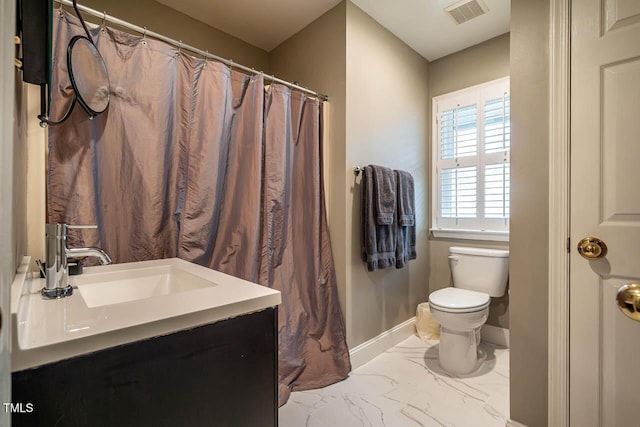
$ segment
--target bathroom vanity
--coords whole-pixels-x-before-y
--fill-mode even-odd
[[[37,293],[43,279],[17,278],[12,289],[13,342],[12,357],[12,403],[31,404],[32,412],[14,413],[12,421],[13,426],[243,426],[277,426],[277,305],[281,302],[279,292],[177,259],[86,268],[82,276],[73,276],[74,295],[58,300],[45,300]]]

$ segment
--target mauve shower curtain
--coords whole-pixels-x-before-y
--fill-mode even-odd
[[[107,250],[115,262],[172,257],[177,255],[178,163],[181,143],[188,127],[179,113],[188,109],[189,99],[182,94],[188,90],[189,71],[176,55],[176,49],[162,43],[133,36],[122,32],[96,28],[90,31],[109,69],[111,102],[108,110],[91,121],[78,104],[70,119],[60,126],[50,128],[48,188],[48,222],[65,222],[71,224],[98,224],[98,230],[70,230],[69,238],[72,245],[99,245]],[[54,28],[51,118],[57,119],[65,112],[72,95],[66,64],[66,46],[73,35],[84,34],[76,16],[56,11],[53,18]]]
[[[320,102],[276,84],[265,91],[262,75],[246,76],[219,63],[193,58],[169,45],[107,28],[97,28],[90,30],[109,70],[111,102],[107,111],[91,121],[78,105],[68,122],[49,129],[48,222],[98,225],[98,230],[71,230],[69,246],[86,245],[103,247],[116,263],[177,256],[282,291],[283,304],[279,307],[279,402],[285,403],[291,391],[322,387],[347,377],[350,365],[338,300],[334,267],[327,228],[321,172]],[[66,46],[72,36],[83,33],[78,21],[71,14],[54,12],[53,74],[51,115],[54,120],[64,112],[72,94],[66,68]]]
[[[230,72],[229,68],[220,63],[198,60],[194,67],[188,143],[185,154],[185,165],[184,204],[180,234],[178,256],[235,276],[257,282],[260,228],[260,186],[262,175],[262,150],[263,80],[261,75],[250,76],[237,72]]]
[[[350,369],[349,357],[339,305],[334,266],[326,220],[321,170],[320,105],[317,99],[308,98],[281,85],[271,85],[265,100],[264,139],[265,143],[262,220],[263,224],[261,255],[260,283],[282,291],[283,299],[279,316],[279,372],[280,380],[279,401],[285,403],[291,390],[302,390],[321,387],[345,378]]]

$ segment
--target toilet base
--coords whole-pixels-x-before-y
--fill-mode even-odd
[[[461,331],[453,330],[442,327],[439,348],[439,362],[442,369],[452,374],[468,374],[476,370],[478,366],[478,355],[477,351],[480,340],[480,328],[467,331]]]

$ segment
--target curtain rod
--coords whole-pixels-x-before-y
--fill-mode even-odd
[[[278,83],[316,97],[324,101],[328,101],[328,96],[314,91],[298,85],[294,83],[285,81],[274,76],[234,62],[202,50],[182,42],[182,41],[173,39],[155,32],[147,30],[146,27],[141,27],[99,11],[90,8],[80,4],[76,4],[79,10],[93,16],[139,33],[165,42],[175,46],[181,49],[188,50],[201,56],[215,60],[224,64],[234,69],[238,69],[250,74],[262,74],[268,77],[273,83]],[[62,5],[73,7],[72,0],[54,0]]]

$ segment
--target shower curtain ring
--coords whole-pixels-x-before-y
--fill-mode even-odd
[[[206,67],[207,65],[207,60],[209,56],[209,54],[208,50],[205,50],[204,60],[204,64],[203,67]]]
[[[102,27],[103,25],[104,27],[106,20],[106,11],[103,11]]]
[[[143,34],[142,39],[143,37],[142,44],[145,45],[147,44],[146,39],[147,27],[145,27],[147,26],[143,27]]]
[[[176,53],[176,57],[180,55],[182,47],[182,40],[179,40],[178,43],[178,49]]]
[[[62,17],[63,15],[63,4],[61,0],[60,0],[59,5],[59,10],[58,8],[59,13],[59,16]]]

